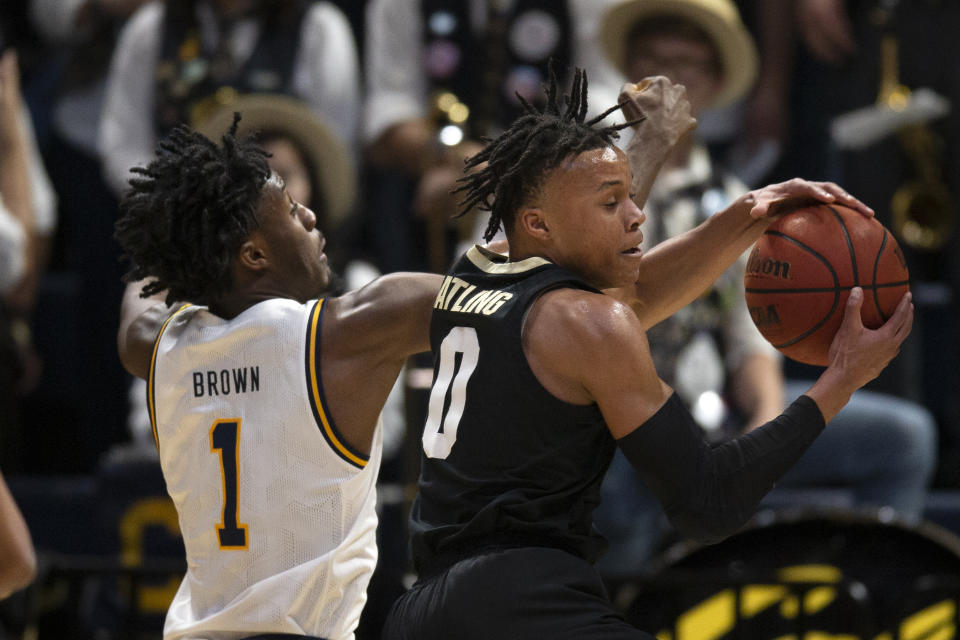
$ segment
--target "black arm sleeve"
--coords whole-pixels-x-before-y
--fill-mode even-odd
[[[775,419],[748,433],[713,447],[708,444],[689,412],[674,393],[652,417],[629,434],[617,441],[621,449],[647,485],[659,498],[672,524],[684,535],[705,543],[717,542],[733,533],[751,517],[760,501],[773,487],[775,483],[801,456],[824,428],[825,424],[822,414],[814,401],[807,396],[801,396]]]

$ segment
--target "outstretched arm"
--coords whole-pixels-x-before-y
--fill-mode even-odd
[[[675,395],[652,417],[617,442],[649,487],[657,494],[672,522],[684,533],[705,542],[716,541],[734,532],[752,515],[760,501],[773,487],[775,483],[802,455],[824,427],[848,401],[853,392],[877,375],[895,355],[912,326],[912,305],[907,293],[889,322],[876,331],[865,330],[860,320],[863,291],[857,288],[850,296],[842,325],[832,345],[830,364],[815,384],[780,415],[757,429],[712,448],[703,439],[703,434]]]
[[[441,275],[410,272],[387,274],[356,290],[344,294],[333,305],[339,330],[351,335],[350,350],[375,349],[381,353],[384,360],[395,359],[402,361],[411,355],[430,350],[429,331],[433,305],[443,280]]]
[[[852,392],[876,376],[896,354],[912,325],[912,305],[907,294],[889,321],[876,331],[864,328],[860,319],[863,292],[857,288],[850,296],[843,323],[832,345],[830,364],[817,382],[782,414],[761,427],[716,447],[710,446],[684,406],[656,374],[642,327],[634,314],[609,297],[580,294],[576,301],[553,295],[557,303],[548,308],[545,295],[540,313],[531,312],[525,332],[525,349],[537,374],[549,389],[584,390],[585,396],[570,396],[570,400],[596,402],[620,448],[663,505],[669,518],[684,534],[703,541],[716,541],[736,531],[753,513],[762,498],[807,449],[827,423],[848,400]]]
[[[168,317],[176,311],[176,307],[168,307],[165,303],[165,291],[146,298],[141,298],[140,293],[146,281],[138,281],[127,284],[121,304],[121,315],[117,338],[118,353],[122,364],[127,371],[133,375],[144,379],[148,376],[153,347],[161,328]]]
[[[677,311],[702,293],[747,249],[757,240],[773,219],[809,204],[812,200],[827,203],[838,202],[872,217],[874,211],[836,185],[828,182],[812,182],[796,178],[786,182],[770,185],[748,192],[695,228],[659,244],[643,256],[637,281],[633,286],[610,291],[611,295],[631,306],[645,328],[649,328]]]

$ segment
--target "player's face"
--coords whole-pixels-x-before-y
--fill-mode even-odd
[[[273,278],[285,294],[296,300],[305,301],[318,296],[328,285],[331,273],[323,250],[327,240],[316,226],[316,216],[311,210],[293,199],[285,188],[282,180],[274,173],[265,185],[257,215],[260,222],[259,230],[267,244],[270,267]]]
[[[577,273],[598,288],[626,286],[636,281],[642,253],[639,247],[643,237],[640,227],[646,217],[630,197],[630,173],[628,161],[622,150],[612,146],[584,152],[565,161],[548,175],[542,187],[539,199],[545,222],[550,231],[551,243],[550,258],[556,263]]]

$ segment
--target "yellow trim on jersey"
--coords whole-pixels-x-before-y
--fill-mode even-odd
[[[319,382],[318,378],[319,368],[316,359],[316,342],[318,338],[318,324],[321,310],[326,300],[321,298],[315,306],[310,322],[310,339],[307,347],[309,351],[309,364],[310,388],[315,406],[322,423],[323,430],[328,440],[341,455],[360,467],[366,467],[367,460],[357,456],[340,440],[331,426],[324,406],[321,399]]]
[[[541,257],[532,257],[516,262],[509,262],[508,257],[478,245],[474,245],[466,253],[466,257],[478,268],[487,273],[494,274],[506,274],[521,273],[549,263],[551,262]]]
[[[159,444],[156,417],[154,384],[156,360],[158,351],[159,343],[170,321],[185,308],[192,306],[189,302],[180,307],[164,321],[155,340],[154,347],[152,352],[147,383],[148,385],[147,392],[148,396],[147,400],[149,417],[156,448],[159,452]]]

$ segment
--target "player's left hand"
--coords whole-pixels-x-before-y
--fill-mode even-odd
[[[775,218],[817,202],[841,204],[854,210],[867,217],[874,217],[874,210],[848,193],[837,184],[830,182],[814,182],[798,178],[794,178],[788,181],[767,186],[747,192],[739,199],[745,205],[750,207],[750,217],[755,218]]]

